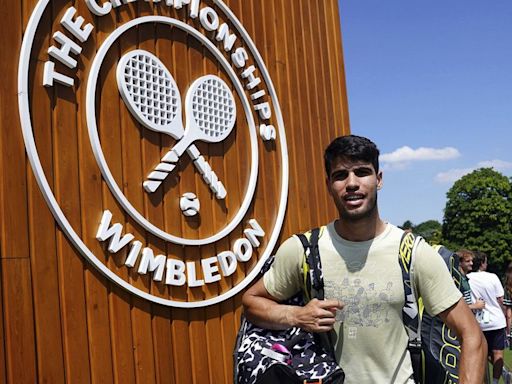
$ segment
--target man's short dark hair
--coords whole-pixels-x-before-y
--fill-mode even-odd
[[[353,135],[348,135],[344,136],[341,136],[333,140],[328,146],[325,151],[324,156],[325,170],[329,178],[333,161],[340,158],[345,158],[352,161],[363,161],[372,164],[376,173],[379,173],[379,151],[376,145],[370,140],[364,137]]]
[[[475,272],[480,270],[481,265],[485,263],[488,257],[486,253],[479,251],[474,251],[473,267],[473,271]]]

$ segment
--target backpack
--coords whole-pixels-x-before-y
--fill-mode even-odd
[[[234,384],[285,383],[305,383],[342,384],[344,380],[343,370],[339,367],[334,356],[334,349],[327,334],[311,333],[296,327],[285,330],[269,330],[258,327],[247,320],[242,313],[240,327],[234,349]],[[296,235],[300,240],[304,248],[304,257],[303,261],[304,279],[303,291],[283,303],[290,305],[304,305],[314,297],[320,300],[324,298],[321,264],[318,247],[319,228],[315,228],[309,234],[309,238],[303,234]],[[261,276],[270,268],[273,258],[272,256],[265,264],[260,273]]]
[[[412,283],[414,274],[414,261],[416,246],[424,239],[411,233],[404,233],[399,246],[398,260],[401,268],[404,287],[405,300],[402,312],[404,325],[409,335],[409,350],[412,361],[415,382],[423,384],[458,384],[458,369],[460,353],[460,344],[455,335],[442,321],[438,316],[434,317],[422,311],[421,299],[418,300]],[[272,331],[259,328],[247,321],[243,315],[234,350],[234,383],[255,384],[257,379],[273,364],[286,364],[261,353],[275,343],[297,343],[297,349],[311,347],[320,348],[314,340],[315,336],[296,328],[282,331]],[[304,305],[307,301],[307,296],[323,298],[323,282],[318,245],[318,228],[311,232],[310,242],[304,235],[298,235],[305,249],[305,269],[310,270],[305,275],[305,291],[288,300],[285,304]],[[459,260],[454,253],[442,246],[435,247],[444,260],[456,285],[460,289],[461,275],[458,269]],[[332,359],[324,368],[330,372],[342,371]],[[271,267],[272,257],[262,269],[261,276]],[[313,352],[316,357],[325,355],[321,350]],[[324,379],[321,383],[331,383]],[[301,371],[298,376],[305,377]],[[292,383],[294,381],[280,381]],[[280,382],[277,380],[269,382]]]
[[[443,322],[438,316],[433,317],[423,311],[421,300],[417,299],[412,282],[414,273],[413,263],[416,247],[423,239],[410,233],[404,233],[400,244],[399,255],[399,263],[401,267],[406,299],[403,310],[403,321],[409,335],[409,349],[413,365],[415,383],[427,384],[457,384],[459,380],[458,373],[460,354],[460,344],[456,336]],[[456,286],[460,291],[462,278],[459,269],[459,260],[454,253],[443,246],[433,246],[444,260]]]

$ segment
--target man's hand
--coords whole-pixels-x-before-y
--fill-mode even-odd
[[[325,332],[330,330],[334,327],[336,311],[343,309],[344,304],[337,300],[323,300],[313,299],[305,307],[290,305],[284,305],[280,303],[268,293],[263,283],[263,279],[260,279],[246,291],[242,298],[246,317],[252,323],[264,328],[276,330],[289,328],[295,326],[311,332]]]
[[[307,331],[314,332],[326,332],[331,330],[335,324],[336,310],[343,310],[344,304],[337,300],[324,300],[312,299],[305,307],[297,307],[292,316],[294,317],[292,321],[295,325]]]

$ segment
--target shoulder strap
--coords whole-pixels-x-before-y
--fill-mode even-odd
[[[316,228],[305,234],[297,234],[297,236],[300,240],[304,249],[303,267],[304,285],[304,292],[307,300],[311,300],[313,298],[324,299],[324,287],[321,263],[318,245],[318,243],[320,232],[320,228]]]
[[[316,298],[320,300],[324,300],[324,284],[321,261],[318,242],[321,233],[325,228],[324,226],[320,228],[316,228],[305,234],[297,234],[298,238],[300,239],[304,248],[303,266],[304,282],[304,289],[305,299],[310,300]],[[324,346],[331,357],[335,360],[334,341],[333,330],[329,333],[314,333],[314,338],[319,344]]]
[[[402,312],[403,321],[409,336],[410,343],[414,341],[419,342],[420,338],[420,329],[419,314],[416,294],[414,284],[414,262],[417,244],[423,239],[419,236],[416,236],[412,233],[404,233],[400,242],[398,259],[402,271],[405,299],[404,306]]]

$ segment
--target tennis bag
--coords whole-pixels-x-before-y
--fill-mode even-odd
[[[344,380],[344,371],[337,365],[334,355],[334,348],[327,333],[310,333],[296,327],[285,330],[269,330],[258,327],[250,322],[242,315],[240,327],[234,349],[234,383],[241,384],[286,383],[305,383],[342,384]],[[284,303],[290,305],[304,305],[313,298],[324,299],[321,265],[318,247],[319,227],[309,233],[296,235],[302,242],[304,249],[304,290]],[[260,273],[263,274],[271,267],[273,256],[265,264]]]
[[[422,309],[418,310],[418,303],[412,282],[414,272],[413,265],[416,245],[424,239],[411,233],[405,233],[402,238],[399,253],[399,261],[402,271],[406,299],[403,311],[403,320],[409,335],[409,349],[413,363],[414,377],[416,383],[427,384],[458,384],[459,380],[458,374],[460,355],[460,345],[455,333],[450,330],[438,316],[432,317]],[[459,269],[459,259],[455,254],[443,246],[434,246],[444,260],[451,274],[456,286],[460,289],[461,285],[461,275]]]

